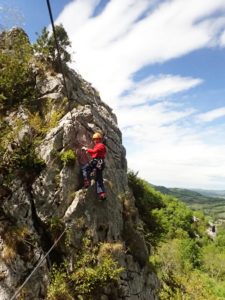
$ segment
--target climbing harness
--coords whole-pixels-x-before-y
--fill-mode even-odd
[[[104,159],[99,158],[101,159],[95,159],[93,160],[97,160],[96,168],[100,170],[102,169],[104,161],[102,160]]]

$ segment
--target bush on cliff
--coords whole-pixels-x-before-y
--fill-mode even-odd
[[[35,77],[32,71],[30,62],[32,57],[32,47],[29,42],[27,37],[23,31],[18,30],[13,37],[6,33],[2,33],[1,36],[0,66],[1,68],[0,77],[0,112],[4,112],[5,110],[15,106],[25,101],[30,101],[33,96],[33,91],[35,83]]]

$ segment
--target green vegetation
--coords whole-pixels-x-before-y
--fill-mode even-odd
[[[178,200],[169,195],[164,195],[156,191],[145,181],[137,177],[138,176],[132,172],[128,173],[129,184],[134,193],[137,206],[144,225],[145,234],[149,239],[151,246],[153,255],[150,256],[150,263],[157,273],[160,281],[159,299],[164,300],[170,299],[177,300],[183,299],[186,300],[221,300],[225,298],[225,229],[221,226],[217,235],[214,240],[210,239],[206,233],[208,221],[202,212],[198,211],[193,211],[184,204]],[[157,225],[154,228],[153,224]]]
[[[7,152],[7,148],[2,147],[3,157],[0,163],[0,169],[2,174],[4,175],[1,182],[2,186],[9,187],[10,189],[10,183],[16,176],[20,176],[27,184],[31,184],[35,178],[41,171],[45,166],[45,162],[37,156],[35,148],[36,146],[28,136],[24,136],[23,140],[19,144],[15,143],[9,143],[8,141],[7,147],[9,144],[11,148]],[[13,134],[14,132],[10,130],[10,134]]]
[[[16,108],[21,104],[25,105],[32,110],[32,106],[38,107],[40,103],[36,101],[40,93],[36,84],[37,76],[41,79],[45,78],[45,72],[51,71],[57,69],[58,64],[57,59],[57,52],[55,48],[55,44],[53,34],[50,34],[45,27],[34,45],[30,44],[27,35],[20,29],[16,29],[11,32],[2,32],[0,38],[0,46],[1,50],[0,55],[0,64],[1,68],[0,79],[0,114],[4,114],[5,112]],[[66,63],[70,61],[71,57],[67,49],[71,45],[66,32],[62,25],[58,25],[56,28],[56,33],[58,40],[59,48],[62,62]]]
[[[192,216],[192,211],[189,209],[182,203],[176,199],[169,196],[164,196],[160,193],[154,190],[148,183],[141,179],[137,177],[137,174],[130,172],[128,175],[128,179],[129,185],[132,190],[134,194],[135,199],[135,203],[139,211],[142,220],[144,224],[145,234],[149,242],[153,246],[155,246],[161,241],[168,237],[173,237],[178,234],[187,233],[191,236],[194,235],[191,224]]]
[[[84,238],[83,241],[81,252],[77,255],[75,263],[71,272],[67,271],[66,263],[59,268],[53,267],[52,271],[51,282],[48,289],[48,300],[58,300],[62,299],[67,300],[74,299],[94,299],[102,293],[102,288],[108,284],[112,283],[116,283],[123,268],[119,267],[118,264],[109,252],[105,250],[104,244],[101,244],[94,246],[89,238]],[[107,249],[109,248],[109,244],[107,244]],[[113,249],[113,243],[111,248]]]
[[[62,97],[62,101],[42,98],[42,83],[46,78],[46,73],[57,72],[57,56],[53,36],[45,28],[34,45],[30,44],[29,39],[22,29],[14,29],[10,31],[1,32],[0,37],[0,64],[1,68],[0,79],[0,154],[2,158],[0,164],[0,186],[1,184],[0,196],[10,193],[10,186],[13,178],[19,175],[29,185],[46,165],[38,156],[38,147],[45,136],[50,129],[56,127],[63,114],[64,108],[69,99]],[[70,43],[65,29],[61,26],[56,26],[56,30],[63,63],[69,62],[71,58],[67,50]],[[66,165],[72,163],[75,159],[71,152],[65,152],[61,158]]]
[[[54,35],[49,32],[45,26],[41,34],[38,38],[34,46],[35,51],[40,54],[42,58],[46,62],[50,62],[52,63],[54,67],[58,67],[58,55],[55,43]],[[67,49],[71,46],[71,42],[69,40],[67,33],[62,25],[61,24],[55,26],[55,30],[57,38],[60,54],[61,60],[66,63],[71,61],[71,56]]]
[[[61,300],[59,299],[68,300],[73,300],[73,298],[70,293],[69,288],[69,286],[67,282],[68,275],[64,267],[57,268],[56,266],[53,266],[51,272],[51,278],[50,276],[51,283],[48,288],[48,292],[47,297],[48,300]]]
[[[70,165],[74,164],[74,163],[76,160],[76,156],[73,150],[71,149],[68,150],[61,153],[60,154],[60,158],[62,162],[66,165]]]
[[[0,229],[0,233],[2,238],[4,242],[4,246],[1,252],[0,257],[2,260],[9,264],[15,259],[18,254],[22,255],[24,259],[28,258],[29,256],[32,245],[32,241],[34,238],[28,228],[28,227],[24,226],[20,226],[9,224],[5,225],[7,226],[2,226]]]
[[[29,42],[27,36],[23,32],[18,30],[17,35],[11,38],[6,33],[1,35],[1,47],[3,49],[0,53],[0,64],[1,68],[0,77],[0,113],[4,112],[8,109],[20,104],[28,101],[32,101],[34,94],[35,77],[32,71],[31,67],[30,62],[32,58],[32,47]]]

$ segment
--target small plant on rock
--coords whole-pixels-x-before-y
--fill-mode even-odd
[[[73,165],[76,160],[76,156],[73,150],[72,149],[68,149],[70,150],[65,151],[60,154],[60,158],[61,160],[64,164],[65,165]]]
[[[67,280],[68,279],[68,275],[63,267],[59,268],[57,268],[54,265],[51,271],[51,283],[48,288],[47,296],[47,300],[73,300],[72,296],[70,294],[69,288]]]
[[[105,286],[110,283],[115,282],[118,280],[120,274],[123,270],[123,268],[118,266],[118,263],[113,259],[111,254],[106,251],[99,252],[99,246],[92,247],[92,251],[90,251],[91,243],[90,239],[84,237],[83,242],[83,246],[82,253],[77,262],[75,268],[75,270],[71,276],[71,280],[73,281],[74,285],[74,291],[76,295],[88,295],[97,293]],[[100,246],[103,247],[103,245]]]
[[[66,271],[66,265],[63,263],[63,267],[53,268],[51,283],[48,289],[48,300],[55,300],[86,299],[99,299],[98,296],[102,294],[103,288],[109,284],[116,283],[121,273],[124,269],[118,265],[117,261],[113,257],[123,250],[123,246],[119,243],[111,244],[107,243],[106,245],[102,244],[97,245],[93,245],[89,237],[85,237],[82,241],[82,249],[77,255],[75,264],[72,272]]]

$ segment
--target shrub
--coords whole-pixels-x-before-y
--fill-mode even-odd
[[[11,263],[16,257],[23,243],[28,239],[30,239],[30,232],[27,226],[20,227],[18,226],[11,226],[4,229],[2,228],[0,233],[4,242],[4,246],[3,250],[1,254],[1,258],[7,263]]]
[[[80,298],[83,299],[94,299],[95,295],[101,294],[103,287],[111,283],[115,283],[118,279],[120,274],[123,270],[113,258],[109,252],[109,243],[104,248],[104,244],[93,246],[89,238],[84,237],[81,252],[77,256],[73,271],[70,273],[66,272],[66,268],[65,265],[58,268],[54,267],[52,271],[51,282],[48,289],[48,300],[67,300]],[[115,248],[117,253],[117,251],[122,248],[116,242]],[[111,248],[114,248],[113,243]]]
[[[23,172],[27,172],[32,171],[36,173],[38,173],[42,170],[45,165],[45,163],[42,159],[38,158],[38,157],[35,151],[35,146],[32,142],[29,137],[24,137],[24,138],[20,145],[16,148],[12,154],[11,160],[14,168],[18,169]]]
[[[66,165],[72,165],[76,160],[76,156],[73,150],[72,149],[68,149],[70,150],[65,151],[60,154],[60,158],[62,162]]]
[[[35,78],[31,68],[30,61],[32,57],[32,48],[29,42],[27,37],[23,31],[17,30],[17,32],[13,38],[8,35],[7,33],[3,33],[1,37],[2,39],[2,44],[1,46],[4,50],[1,49],[0,56],[0,64],[1,68],[0,77],[0,110],[4,112],[6,110],[20,103],[25,102],[33,98],[34,92],[35,82]]]
[[[72,296],[70,294],[69,287],[67,282],[67,278],[68,276],[65,270],[65,268],[61,267],[62,268],[58,268],[55,266],[54,265],[51,271],[51,283],[48,288],[47,296],[47,300],[73,300]]]
[[[39,112],[35,112],[34,114],[30,113],[29,114],[29,124],[32,129],[33,129],[34,133],[35,136],[39,136],[39,138],[45,136],[48,131],[53,128],[57,126],[59,121],[62,116],[62,113],[60,112],[55,111],[45,117],[41,117]]]
[[[38,174],[42,171],[45,166],[45,162],[36,155],[35,145],[29,137],[25,136],[23,140],[19,144],[15,144],[11,151],[5,152],[4,157],[0,163],[0,169],[4,174],[4,182],[8,187],[13,178],[20,175],[27,184],[31,184]]]
[[[157,216],[152,213],[155,208],[161,209],[164,205],[162,195],[158,192],[151,188],[149,184],[143,180],[137,177],[137,173],[131,172],[128,173],[128,183],[134,195],[135,199],[135,204],[138,209],[141,218],[144,224],[144,233],[146,241],[151,245],[156,246],[163,236],[165,232],[165,228],[162,225],[161,219]]]
[[[48,224],[50,229],[51,235],[54,237],[52,238],[56,238],[63,232],[64,228],[64,225],[61,219],[55,216],[49,219]]]
[[[102,288],[106,284],[118,279],[119,274],[121,273],[123,269],[118,267],[117,263],[113,260],[111,256],[105,255],[102,259],[100,263],[95,266],[84,266],[84,265],[79,268],[72,274],[71,278],[74,282],[75,294],[89,294],[98,290]],[[84,259],[88,261],[90,259],[86,258]],[[91,263],[91,261],[88,262]]]
[[[75,270],[71,276],[71,278],[74,283],[74,288],[75,294],[82,294],[86,295],[97,292],[104,286],[111,282],[116,281],[123,270],[123,268],[119,267],[117,262],[113,260],[112,255],[105,251],[101,251],[100,257],[98,257],[99,249],[99,245],[91,248],[91,241],[87,238],[83,238],[83,247],[82,252],[75,266]],[[104,248],[103,244],[101,244],[101,248]],[[92,251],[89,249],[92,248]]]

